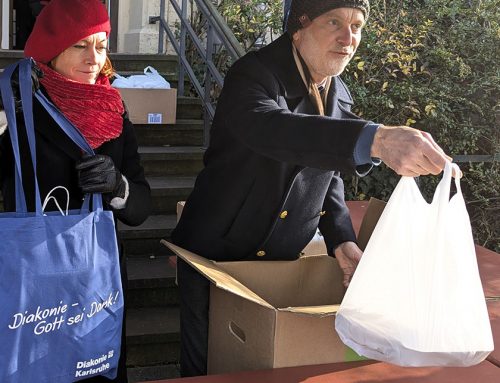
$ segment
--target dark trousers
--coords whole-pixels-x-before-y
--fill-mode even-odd
[[[207,374],[208,334],[208,318],[210,282],[185,262],[179,258],[177,260],[177,275],[179,288],[180,310],[181,353],[180,358],[180,373],[182,377],[205,375]]]

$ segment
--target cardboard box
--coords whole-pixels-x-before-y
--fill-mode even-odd
[[[367,209],[362,221],[357,240],[359,246],[361,250],[365,249],[369,239],[384,209],[386,202],[375,198],[370,198]],[[324,239],[319,230],[314,237],[304,249],[303,252],[306,255],[318,255],[327,254],[326,243],[325,245]]]
[[[170,243],[161,241],[211,282],[210,293],[208,372],[212,374],[236,371],[274,368],[304,365],[329,363],[364,359],[343,344],[334,329],[334,318],[345,292],[342,282],[342,273],[335,258],[322,255],[304,256],[295,261],[217,262],[206,259]],[[183,203],[178,203],[178,215],[182,212]],[[372,221],[371,213],[369,208],[366,215]]]
[[[334,317],[343,296],[342,273],[335,259],[327,256],[305,256],[295,261],[243,262],[215,262],[163,241],[169,248],[212,282],[210,294],[208,369],[210,374],[244,370],[263,369],[312,364],[318,364],[361,359],[342,343],[334,329]]]
[[[174,124],[176,121],[177,89],[154,89],[132,88],[115,88],[118,89],[127,107],[129,113],[129,117],[132,123],[137,124]]]

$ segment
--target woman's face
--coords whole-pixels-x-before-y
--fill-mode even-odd
[[[52,68],[59,73],[71,80],[82,83],[95,84],[97,78],[105,63],[107,55],[107,38],[105,32],[100,32],[89,36],[77,42],[68,48],[51,61]]]

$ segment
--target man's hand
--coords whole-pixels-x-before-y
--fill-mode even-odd
[[[344,287],[348,287],[353,275],[356,268],[363,254],[355,242],[344,242],[338,246],[335,250],[335,256],[344,275],[343,282]]]
[[[421,175],[434,174],[439,174],[444,168],[446,161],[451,161],[451,157],[447,156],[444,152],[434,141],[430,134],[419,130],[404,126],[398,126],[392,127],[381,125],[376,133],[371,149],[371,156],[379,158],[388,166],[400,175],[414,177]]]

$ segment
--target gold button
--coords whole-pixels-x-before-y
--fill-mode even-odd
[[[321,211],[320,214],[320,216],[324,216],[326,213],[326,211]]]
[[[287,217],[288,213],[286,210],[282,212],[281,211],[280,217],[281,219],[285,219]]]
[[[263,250],[261,250],[257,252],[256,255],[260,257],[267,255],[265,254],[267,253]]]

